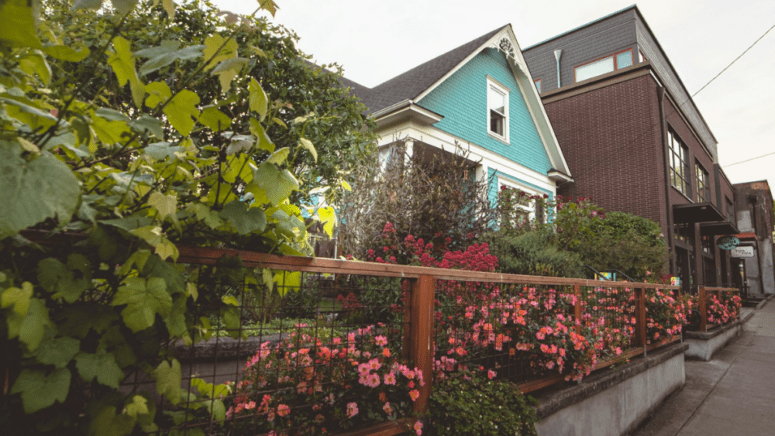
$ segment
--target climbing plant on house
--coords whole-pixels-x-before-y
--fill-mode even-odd
[[[225,323],[239,323],[235,297],[197,288],[197,272],[177,262],[179,245],[243,247],[291,255],[304,253],[306,242],[305,216],[322,218],[329,232],[335,219],[332,207],[303,207],[310,191],[333,196],[345,185],[334,160],[367,147],[348,129],[362,126],[361,107],[343,91],[324,94],[311,88],[322,82],[335,83],[336,76],[310,66],[294,46],[293,36],[252,17],[233,24],[219,17],[208,4],[176,6],[172,1],[150,2],[137,9],[135,1],[114,0],[111,8],[99,1],[49,2],[6,0],[0,3],[0,182],[0,344],[4,353],[0,366],[5,382],[0,409],[0,423],[6,431],[24,434],[129,434],[191,419],[225,416],[225,407],[219,398],[228,388],[201,383],[191,390],[206,402],[185,402],[179,361],[167,353],[167,344],[180,340],[190,344],[209,337],[209,317],[194,314],[193,305],[216,307]],[[273,288],[275,276],[268,270],[251,272],[246,280]],[[160,396],[177,407],[163,413],[154,409],[154,399]],[[283,83],[285,66],[304,77],[291,85]],[[273,0],[260,0],[257,7],[273,14],[276,8]],[[326,135],[335,137],[336,151],[319,146]],[[261,38],[275,45],[273,50],[253,43]]]

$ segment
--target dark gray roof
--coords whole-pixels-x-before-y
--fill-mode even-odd
[[[353,93],[363,101],[371,113],[408,99],[414,99],[460,63],[469,55],[506,26],[502,26],[494,30],[414,68],[373,88],[368,88],[347,79],[342,80],[343,84],[352,88]]]

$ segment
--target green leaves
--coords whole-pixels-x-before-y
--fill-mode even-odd
[[[160,46],[145,49],[137,51],[134,55],[150,59],[141,66],[139,71],[141,75],[146,75],[170,64],[177,60],[192,60],[202,56],[202,51],[206,46],[200,45],[188,46],[180,49],[181,43],[178,41],[172,41],[168,40],[162,42]]]
[[[293,190],[298,189],[299,185],[295,177],[286,169],[279,169],[276,165],[266,162],[262,162],[254,173],[253,182],[261,189],[272,204],[276,206],[289,197]]]
[[[81,377],[84,381],[89,382],[96,379],[98,383],[117,389],[124,375],[116,362],[113,353],[97,353],[99,354],[79,353],[76,357],[76,367]]]
[[[91,284],[91,266],[88,260],[83,256],[79,254],[71,254],[68,258],[68,265],[66,266],[56,259],[48,258],[43,260],[38,263],[38,279],[41,286],[46,290],[54,294],[55,298],[60,297],[69,303],[75,302],[80,296]]]
[[[3,18],[3,23],[0,27],[0,40],[11,46],[41,48],[41,44],[36,35],[34,12],[31,4],[25,0],[7,0],[0,5],[0,14]]]
[[[133,331],[137,332],[153,326],[157,313],[163,317],[168,315],[172,307],[172,298],[166,290],[166,284],[163,279],[154,277],[147,279],[136,277],[130,277],[124,280],[124,285],[120,287],[113,300],[113,306],[127,305],[121,312],[125,324]]]
[[[158,365],[154,372],[154,376],[156,379],[156,385],[158,393],[165,396],[173,405],[178,404],[180,400],[181,372],[180,364],[177,359],[173,358],[171,362],[163,361]]]
[[[48,374],[41,370],[24,369],[17,378],[13,386],[11,393],[16,394],[20,392],[25,413],[30,414],[46,408],[52,405],[56,402],[62,403],[66,400],[69,389],[71,378],[70,370],[66,368],[56,369]]]
[[[66,165],[48,152],[44,151],[35,159],[28,161],[21,156],[21,147],[0,140],[0,187],[0,202],[3,206],[0,210],[0,239],[10,236],[50,218],[56,218],[63,224],[68,223],[75,212],[80,196],[80,187],[78,181]]]
[[[336,223],[336,216],[334,208],[330,206],[319,208],[318,213],[320,221],[324,223],[324,230],[329,237],[329,238],[333,238],[333,230]]]
[[[249,92],[249,106],[251,111],[255,111],[260,115],[260,119],[263,121],[267,113],[268,107],[268,99],[263,89],[255,78],[251,78],[248,88]]]
[[[248,209],[248,205],[239,200],[235,200],[228,203],[223,209],[220,214],[221,218],[227,220],[234,226],[238,233],[243,235],[254,232],[263,232],[266,226],[266,216],[264,210],[257,208]]]
[[[80,341],[76,339],[68,337],[55,338],[57,339],[52,338],[44,341],[38,349],[35,354],[36,359],[42,364],[53,365],[57,368],[65,368],[78,352],[80,347]]]
[[[120,86],[124,86],[128,81],[129,82],[134,102],[137,108],[141,106],[144,93],[144,87],[137,74],[135,67],[135,61],[134,56],[131,52],[131,47],[129,41],[120,36],[118,36],[113,39],[114,52],[110,54],[107,61],[115,73]]]
[[[172,126],[183,136],[188,136],[195,124],[195,118],[199,118],[199,111],[196,106],[200,101],[199,96],[194,92],[187,90],[182,90],[164,107],[163,112],[167,115]]]

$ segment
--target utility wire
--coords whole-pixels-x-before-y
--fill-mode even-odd
[[[765,157],[772,155],[775,155],[775,152],[773,152],[767,154],[751,158],[741,161],[730,164],[725,165],[725,167],[729,167],[735,165],[747,162]]]
[[[682,108],[687,103],[695,96],[703,90],[730,67],[768,34],[775,26],[773,25],[760,37],[720,72],[689,98],[678,104],[678,108]],[[661,120],[653,124],[645,131],[632,140],[631,144],[633,144],[644,136],[649,133],[649,131],[661,123]],[[766,155],[760,156],[739,162],[724,166],[727,167],[752,160],[768,156],[775,153],[771,153]],[[606,162],[603,158],[596,163],[585,168],[585,170],[590,170]],[[670,107],[671,111],[669,114],[665,114],[665,119],[676,110],[671,104]],[[556,185],[558,187],[571,181],[566,181]],[[574,178],[578,178],[577,174]]]
[[[720,72],[701,88],[691,96],[693,97],[695,96],[709,85],[729,68],[752,48],[768,34],[775,26],[773,25],[760,37],[750,46],[742,53],[736,58]]]

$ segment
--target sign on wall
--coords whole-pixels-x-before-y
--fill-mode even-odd
[[[717,239],[717,245],[720,249],[727,250],[731,250],[740,245],[740,241],[736,236],[727,235],[729,236],[723,236]]]
[[[750,246],[739,246],[731,250],[731,256],[734,258],[754,258],[754,247]]]

